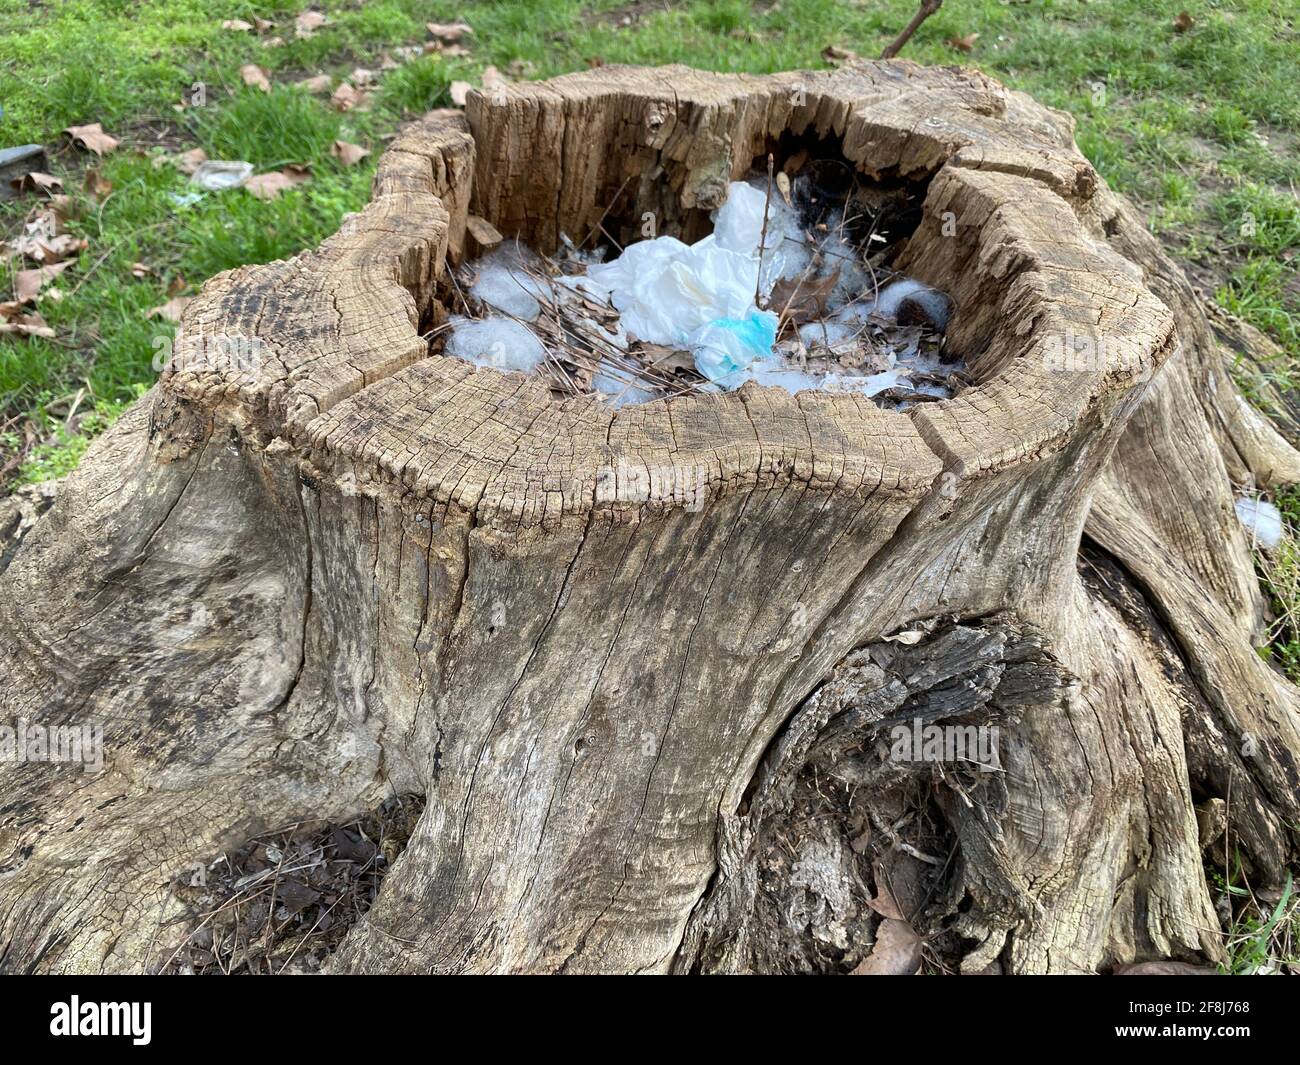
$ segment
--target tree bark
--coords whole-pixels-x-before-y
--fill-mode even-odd
[[[1233,505],[1234,485],[1275,486],[1300,479],[1300,456],[1237,392],[1218,338],[1181,273],[1073,145],[1071,120],[974,72],[893,61],[766,78],[613,67],[470,97],[467,112],[436,112],[403,131],[380,162],[372,202],[315,252],[214,277],[187,310],[174,361],[157,386],[95,443],[48,513],[27,524],[0,580],[0,720],[104,725],[104,772],[29,762],[0,770],[0,958],[9,971],[143,971],[161,966],[186,934],[188,913],[169,883],[263,828],[304,817],[347,818],[398,791],[425,795],[421,824],[332,964],[349,972],[849,971],[871,952],[881,914],[898,910],[937,964],[967,971],[1092,972],[1137,959],[1223,957],[1203,865],[1195,806],[1219,798],[1252,881],[1267,884],[1297,852],[1297,693],[1255,654],[1263,604]],[[896,266],[955,298],[948,345],[965,354],[975,383],[946,401],[886,412],[861,396],[758,388],[609,409],[587,399],[554,400],[544,382],[430,355],[425,339],[473,214],[545,251],[602,225],[625,243],[652,211],[661,231],[696,239],[732,181],[789,136],[834,144],[864,179],[913,189],[923,213]],[[898,761],[887,752],[890,729],[919,721],[998,728],[1000,768]]]

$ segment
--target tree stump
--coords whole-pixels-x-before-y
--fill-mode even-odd
[[[10,971],[139,971],[159,968],[190,927],[172,882],[263,828],[303,818],[347,818],[403,791],[427,800],[415,834],[330,965],[349,972],[848,971],[872,954],[883,917],[910,923],[939,963],[965,971],[1094,972],[1131,960],[1222,958],[1196,815],[1219,799],[1252,882],[1268,883],[1295,854],[1300,813],[1296,693],[1254,651],[1263,608],[1233,488],[1300,479],[1300,455],[1237,393],[1218,342],[1184,277],[1073,145],[1071,120],[974,72],[892,61],[766,78],[610,67],[481,95],[406,127],[379,163],[372,202],[313,253],[215,276],[187,311],[171,367],[99,441],[15,549],[0,580],[0,705],[5,723],[103,724],[104,771],[31,763],[4,766],[0,848],[0,958]],[[473,215],[543,251],[602,226],[622,241],[653,211],[663,232],[698,238],[727,189],[778,143],[830,143],[865,180],[912,189],[923,211],[896,265],[956,300],[949,341],[966,356],[975,383],[949,400],[888,412],[861,395],[745,388],[611,410],[588,398],[555,401],[543,381],[431,355],[425,339]],[[919,722],[997,728],[999,767],[899,760],[889,737]]]

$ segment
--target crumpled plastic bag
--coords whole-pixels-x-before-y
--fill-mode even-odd
[[[204,160],[194,171],[189,180],[206,191],[218,191],[241,187],[254,173],[253,164],[243,161]]]
[[[772,352],[778,316],[758,309],[754,297],[768,294],[778,278],[796,276],[807,266],[811,255],[794,210],[774,195],[769,202],[766,192],[742,181],[729,184],[727,201],[714,213],[715,232],[690,246],[669,235],[629,245],[616,260],[588,267],[587,278],[604,289],[620,316],[620,323],[629,335],[648,342],[686,348],[695,355],[697,368],[707,379],[727,385],[738,371]],[[766,240],[762,238],[765,205],[768,213]],[[760,245],[763,283],[760,287]]]

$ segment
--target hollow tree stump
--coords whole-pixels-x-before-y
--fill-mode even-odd
[[[1193,292],[1140,222],[1072,145],[1072,121],[976,73],[889,61],[825,72],[753,77],[610,68],[470,97],[467,113],[436,112],[404,130],[379,164],[372,202],[315,252],[214,277],[187,311],[173,366],[93,449],[9,559],[0,584],[0,703],[5,721],[103,723],[106,767],[97,776],[39,763],[4,766],[0,846],[0,956],[6,969],[139,971],[159,967],[189,927],[170,882],[262,828],[306,817],[345,818],[399,791],[427,797],[422,822],[333,964],[339,971],[847,971],[868,953],[878,918],[865,901],[886,891],[935,951],[967,971],[1090,972],[1136,957],[1220,958],[1195,805],[1226,800],[1233,839],[1257,883],[1294,857],[1300,814],[1296,693],[1254,653],[1262,603],[1233,504],[1233,484],[1275,485],[1300,479],[1300,455],[1240,397]],[[924,213],[896,265],[956,299],[949,344],[966,355],[975,383],[950,400],[887,412],[861,396],[759,388],[620,408],[552,397],[543,381],[431,356],[424,338],[472,214],[544,251],[601,225],[622,241],[653,211],[662,231],[696,239],[727,188],[784,137],[831,142],[865,179],[914,188]],[[1001,771],[898,762],[880,753],[892,725],[917,719],[998,727]]]

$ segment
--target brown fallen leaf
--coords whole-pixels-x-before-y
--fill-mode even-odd
[[[259,34],[265,33],[275,26],[274,22],[255,15],[253,18],[254,27]]]
[[[797,324],[802,324],[825,316],[827,303],[839,281],[840,271],[837,267],[832,273],[820,278],[783,278],[777,281],[772,290],[769,305],[783,319],[787,319]]]
[[[335,140],[330,147],[330,155],[338,160],[345,166],[354,166],[371,153],[367,150],[356,144],[340,140]]]
[[[153,275],[154,271],[144,263],[137,261],[131,265],[131,272],[133,277],[137,279],[144,279]]]
[[[91,168],[86,171],[83,181],[83,188],[96,202],[101,203],[106,199],[111,192],[113,187],[112,182],[106,179],[97,169]]]
[[[331,92],[332,80],[328,74],[320,74],[294,83],[294,86],[313,94],[319,94]]]
[[[50,265],[78,255],[88,247],[88,240],[64,233],[44,232],[37,231],[23,235],[11,246],[13,253],[24,256],[43,265]]]
[[[53,338],[56,334],[53,330],[38,312],[22,312],[13,308],[13,304],[0,304],[0,334],[8,334],[33,337]]]
[[[110,153],[118,147],[118,140],[104,132],[99,122],[86,125],[66,127],[62,132],[72,140],[74,144],[99,156]]]
[[[831,63],[838,64],[851,61],[858,58],[858,54],[850,50],[832,45],[827,47],[822,51],[821,55],[823,59]]]
[[[35,301],[44,285],[68,268],[73,262],[69,260],[55,264],[34,269],[18,271],[15,276],[14,285],[14,294],[16,302],[23,304]]]
[[[1173,20],[1172,25],[1175,32],[1179,33],[1183,33],[1189,30],[1195,26],[1195,19],[1185,10],[1179,13]]]
[[[282,192],[310,181],[311,175],[304,167],[288,166],[279,171],[256,175],[245,182],[243,187],[256,198],[267,201],[277,199]]]
[[[268,74],[264,69],[255,64],[246,64],[240,68],[241,78],[246,86],[257,88],[264,92],[270,92],[271,86]]]
[[[189,296],[174,296],[165,303],[148,311],[145,317],[152,318],[156,317],[175,322],[180,322],[185,309],[195,297]]]
[[[368,94],[358,90],[347,82],[343,82],[335,90],[330,99],[331,106],[341,112],[356,111],[363,111],[368,109],[370,105],[370,98]]]
[[[899,921],[905,921],[905,917],[892,893],[883,881],[878,868],[877,873],[877,897],[868,900],[867,905],[875,912],[888,919]]]
[[[63,185],[61,179],[48,174],[37,172],[29,172],[16,179],[12,179],[11,184],[17,192],[37,191],[52,195],[63,190]]]
[[[299,14],[295,20],[295,35],[300,38],[310,37],[318,29],[327,24],[329,20],[323,13],[309,9]]]
[[[693,371],[695,367],[694,356],[690,351],[643,341],[638,341],[633,344],[632,348],[644,363],[663,373],[672,373],[676,371]]]
[[[438,55],[449,58],[467,57],[473,54],[470,49],[460,44],[445,44],[440,41],[432,41],[426,43],[423,48],[423,55]]]
[[[473,85],[466,81],[458,81],[451,82],[449,89],[449,94],[452,101],[456,106],[465,106],[468,92],[473,89]]]
[[[50,195],[48,202],[48,210],[42,217],[48,215],[52,221],[50,232],[57,232],[63,221],[74,216],[78,213],[77,204],[70,196],[63,194]]]
[[[226,19],[221,24],[221,28],[225,30],[239,32],[251,32],[254,28],[253,24],[241,19]]]
[[[276,48],[284,46],[285,42],[283,38],[279,36],[274,36],[263,39],[262,44],[262,48]]]
[[[852,971],[851,975],[915,975],[919,967],[921,958],[921,941],[909,924],[901,920],[887,918],[882,920],[876,932],[876,940],[869,955]]]
[[[793,206],[792,199],[792,187],[789,175],[782,170],[776,174],[775,180],[777,188],[785,203],[789,206]]]
[[[472,27],[462,21],[453,23],[442,24],[444,23],[428,22],[426,26],[431,36],[437,40],[446,43],[458,43],[464,35],[473,33]]]
[[[175,275],[169,282],[166,291],[166,293],[169,298],[177,296],[181,294],[187,286],[187,283],[182,275]]]
[[[207,152],[202,148],[198,147],[182,153],[169,157],[169,161],[182,173],[192,176],[202,163],[208,160]]]
[[[948,46],[965,52],[971,52],[980,35],[977,31],[961,37],[949,37],[945,42]]]

